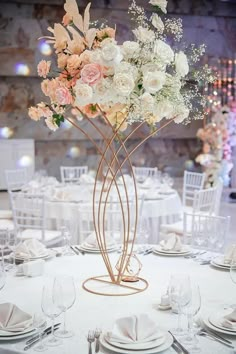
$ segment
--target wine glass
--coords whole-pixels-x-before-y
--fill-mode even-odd
[[[62,227],[61,226],[62,239],[65,241],[63,242],[65,246],[64,248],[63,255],[70,256],[75,255],[75,254],[71,249],[71,244],[70,242],[72,238],[71,227],[70,223],[69,222],[65,222],[67,223]]]
[[[36,346],[34,348],[35,351],[42,352],[47,350],[47,346],[43,343],[42,338],[43,340],[43,332],[46,328],[47,323],[45,318],[43,314],[41,313],[35,313],[33,319],[33,324],[35,328],[39,334],[39,344]]]
[[[17,245],[18,242],[16,234],[13,232],[9,232],[8,235],[8,244],[7,242],[8,248],[12,251],[12,255],[11,256],[13,260],[13,264],[11,268],[10,267],[10,271],[15,272],[17,267],[16,266],[16,257],[15,252]]]
[[[72,332],[67,330],[66,325],[66,312],[74,305],[76,298],[76,291],[73,277],[71,276],[66,276],[60,275],[62,276],[58,276],[55,278],[54,289],[54,294],[55,298],[58,298],[57,302],[59,305],[64,315],[64,322],[63,329],[57,331],[56,336],[62,338],[68,338],[73,336]]]
[[[3,263],[0,263],[0,290],[2,290],[5,285],[6,281],[6,276],[5,269]]]
[[[172,275],[170,280],[169,289],[170,302],[173,310],[177,312],[178,314],[178,324],[177,328],[172,332],[178,335],[184,334],[183,333],[183,329],[181,325],[181,319],[183,312],[183,308],[188,304],[191,299],[191,294],[190,281],[189,276],[183,275]]]
[[[200,290],[198,285],[192,285],[191,288],[191,299],[187,305],[183,308],[183,313],[187,316],[188,322],[188,334],[186,338],[184,340],[185,343],[191,346],[191,353],[197,353],[201,350],[198,344],[198,341],[196,337],[196,332],[194,329],[194,318],[198,313],[201,307],[201,299]]]
[[[52,325],[52,332],[50,337],[46,344],[49,346],[57,346],[61,344],[61,341],[54,336],[54,326],[55,318],[59,316],[62,312],[61,305],[60,307],[61,301],[61,290],[60,292],[58,288],[57,290],[57,294],[55,297],[54,290],[54,283],[55,283],[54,279],[48,281],[43,288],[41,306],[42,310],[46,317],[47,317],[51,319]]]

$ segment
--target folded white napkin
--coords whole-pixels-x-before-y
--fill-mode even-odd
[[[86,238],[83,244],[84,246],[88,246],[89,247],[98,249],[99,248],[95,232],[93,232]],[[115,245],[115,242],[113,238],[109,236],[109,233],[106,233],[106,245],[107,247],[111,247]]]
[[[152,178],[151,177],[147,177],[144,182],[143,182],[141,186],[144,188],[151,188],[153,185],[154,184]]]
[[[177,251],[181,251],[182,249],[182,245],[181,241],[180,236],[179,236],[174,233],[169,233],[166,240],[162,240],[160,243],[161,246],[163,250],[168,251],[172,251],[170,250]]]
[[[236,245],[234,244],[231,245],[226,248],[226,250],[224,256],[224,263],[226,264],[230,264],[234,259],[236,262]]]
[[[2,303],[4,304],[0,304],[0,330],[11,332],[20,332],[26,330],[31,324],[32,326],[32,316],[26,313],[19,308],[15,305],[10,303]]]
[[[172,187],[171,189],[170,186],[166,184],[162,184],[161,187],[160,192],[165,193],[169,193],[172,191]]]
[[[227,328],[234,330],[236,330],[236,310],[234,310],[234,311],[227,315],[223,317],[222,321],[222,325]]]
[[[17,275],[24,275],[30,277],[34,277],[42,275],[44,273],[45,261],[40,259],[37,260],[28,262],[18,265],[17,270]]]
[[[145,343],[162,337],[164,333],[160,331],[153,320],[149,318],[148,314],[138,314],[140,315],[135,315],[118,319],[114,324],[111,332],[108,332],[108,337],[110,341],[124,344],[133,343]]]
[[[38,257],[46,255],[48,252],[48,251],[44,245],[39,241],[36,239],[28,239],[18,245],[17,246],[15,250],[15,255],[16,257],[25,258]]]
[[[95,178],[92,176],[88,174],[82,174],[79,179],[80,183],[87,183],[91,184],[89,183],[93,183],[95,182]]]

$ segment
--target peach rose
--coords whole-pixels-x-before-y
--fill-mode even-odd
[[[67,63],[68,55],[61,53],[63,54],[58,55],[57,63],[59,68],[62,69],[64,69]]]
[[[80,56],[80,58],[82,62],[83,65],[89,64],[90,63],[91,53],[89,50],[85,50]]]
[[[98,110],[96,105],[94,104],[90,104],[88,105],[87,105],[81,108],[81,111],[89,118],[93,118],[97,117],[100,113]]]
[[[51,61],[47,61],[43,60],[41,61],[40,61],[37,67],[37,71],[39,76],[45,78],[46,78],[50,70],[51,65]]]
[[[97,33],[97,37],[100,41],[101,40],[105,39],[109,37],[110,38],[115,38],[115,33],[116,33],[115,29],[108,27],[107,27],[103,29],[98,31]]]
[[[74,72],[79,68],[81,64],[81,60],[79,56],[80,55],[74,54],[70,56],[67,60],[67,69],[69,73],[73,75]]]
[[[61,83],[59,79],[57,77],[56,79],[48,80],[43,80],[43,82],[41,84],[41,88],[43,92],[46,96],[50,97],[51,101],[56,101],[56,99],[55,92],[57,88],[61,87]]]
[[[68,88],[64,87],[60,87],[56,89],[55,94],[57,103],[61,104],[59,105],[64,105],[71,104],[72,102],[72,96]]]
[[[84,50],[85,48],[85,46],[82,40],[81,41],[75,40],[71,40],[68,44],[68,49],[71,53],[80,55]]]
[[[83,82],[89,85],[95,85],[102,77],[102,69],[100,65],[98,64],[86,64],[81,71],[81,78]]]
[[[31,119],[35,121],[36,121],[40,120],[41,116],[42,118],[41,111],[38,107],[31,106],[28,110],[28,113]]]

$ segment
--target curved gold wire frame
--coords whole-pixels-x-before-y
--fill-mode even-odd
[[[93,144],[101,156],[98,166],[95,181],[93,193],[93,221],[96,237],[102,258],[108,273],[107,275],[100,275],[89,278],[83,282],[83,288],[87,291],[95,294],[111,296],[120,296],[129,295],[141,292],[147,289],[149,283],[144,279],[137,276],[138,281],[137,285],[126,283],[122,281],[124,275],[132,254],[136,238],[138,221],[138,202],[137,187],[130,157],[146,140],[157,133],[172,122],[174,118],[170,120],[162,126],[154,130],[144,138],[130,151],[128,151],[125,144],[132,136],[136,132],[146,123],[144,122],[139,123],[127,136],[124,140],[121,139],[119,131],[126,118],[117,126],[112,126],[106,115],[98,105],[97,107],[107,126],[110,127],[111,134],[108,137],[105,132],[95,123],[94,119],[90,119],[80,111],[84,119],[86,119],[104,141],[104,148],[102,149],[94,139],[81,127],[68,117],[67,119],[71,124],[82,132]],[[106,213],[112,186],[115,187],[117,194],[120,208],[122,224],[122,249],[119,261],[119,270],[113,267],[107,250],[105,225],[106,223]],[[133,226],[131,229],[131,216],[130,212],[131,206],[131,201],[122,170],[122,168],[126,162],[130,168],[134,193],[134,199],[132,202],[132,212],[134,212]],[[98,182],[105,165],[106,167],[106,172],[104,176],[101,188],[98,188]],[[123,184],[118,184],[116,179],[119,173]],[[114,146],[114,142],[118,143],[117,151]],[[122,162],[120,159],[120,153],[122,150]],[[121,192],[121,187],[124,193],[124,197]]]

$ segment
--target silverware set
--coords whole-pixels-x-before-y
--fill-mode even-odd
[[[39,334],[37,334],[33,336],[28,340],[26,342],[26,346],[24,347],[24,351],[26,351],[30,349],[33,346],[40,341],[40,337]],[[42,334],[42,338],[44,338],[51,334],[52,332],[52,326],[50,326],[44,330]],[[58,323],[54,325],[54,331],[55,331],[60,328],[60,323]]]
[[[176,338],[172,333],[170,330],[169,332],[172,336],[173,337],[173,341],[172,348],[178,353],[186,354],[190,354],[190,353]]]
[[[220,335],[213,332],[209,330],[203,329],[202,329],[197,333],[200,337],[201,336],[207,337],[220,343],[224,345],[233,349],[235,348],[232,342],[229,340]]]
[[[92,345],[95,341],[95,353],[98,353],[100,350],[100,341],[101,329],[97,328],[96,327],[95,331],[91,331],[91,330],[88,332],[87,339],[89,345],[88,354],[93,354]]]
[[[84,255],[85,255],[85,252],[84,252],[77,247],[79,246],[70,246],[71,250],[77,255],[81,254]]]

